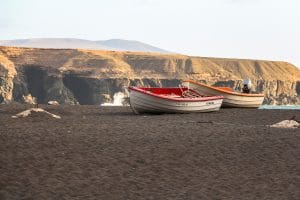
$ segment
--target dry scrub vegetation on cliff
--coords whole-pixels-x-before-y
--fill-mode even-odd
[[[269,80],[283,80],[296,81],[300,79],[300,70],[292,64],[286,62],[258,60],[236,59],[198,57],[191,57],[183,55],[173,54],[146,53],[144,52],[128,52],[112,51],[90,50],[58,49],[42,49],[28,48],[6,47],[0,47],[0,61],[3,67],[8,60],[12,61],[16,67],[20,67],[28,65],[34,65],[46,68],[54,68],[64,72],[71,71],[79,73],[86,71],[91,75],[98,78],[107,77],[111,78],[116,77],[139,78],[143,77],[152,78],[188,78],[201,79],[205,78],[230,79],[241,79],[245,78]]]

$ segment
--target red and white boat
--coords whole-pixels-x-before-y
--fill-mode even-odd
[[[198,93],[185,87],[179,88],[160,88],[132,87],[128,87],[129,95],[130,105],[134,113],[138,114],[141,113],[182,113],[201,112],[205,112],[218,111],[222,105],[223,96],[217,96],[203,97]]]

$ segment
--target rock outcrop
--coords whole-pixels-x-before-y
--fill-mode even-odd
[[[8,58],[3,55],[0,54],[0,103],[3,102],[5,102],[12,101],[13,97],[12,93],[13,89],[13,81],[17,73],[14,64]]]
[[[98,104],[105,103],[109,99],[113,99],[113,95],[118,92],[125,92],[125,87],[130,85],[141,86],[179,86],[181,79],[192,79],[214,85],[227,86],[240,90],[243,79],[250,78],[256,91],[265,93],[265,104],[300,104],[300,70],[292,64],[285,62],[281,62],[257,60],[192,57],[184,55],[132,52],[68,49],[43,49],[8,47],[0,47],[0,103],[13,101],[22,102],[22,98],[30,94],[37,99],[37,103],[46,103],[51,100],[55,100],[60,104]]]

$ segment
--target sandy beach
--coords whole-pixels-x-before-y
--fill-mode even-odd
[[[300,121],[300,111],[294,110],[221,109],[220,112],[192,114],[134,115],[129,107],[69,106],[40,106],[46,110],[62,118],[56,119],[42,113],[33,114],[25,118],[11,118],[16,114],[30,107],[23,105],[0,105],[0,199],[173,199],[300,199],[299,185],[300,163],[300,129],[282,129],[268,127],[273,124],[294,117]]]

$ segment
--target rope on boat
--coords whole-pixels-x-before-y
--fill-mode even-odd
[[[194,92],[190,90],[187,90],[183,92],[182,95],[183,97],[190,98],[196,98],[201,96],[199,95]]]
[[[180,91],[181,89],[182,97],[187,98],[197,98],[202,96],[197,93],[194,93],[196,92],[190,90],[188,86],[187,89],[188,90],[183,91],[182,87],[183,89],[182,85],[179,85]]]

